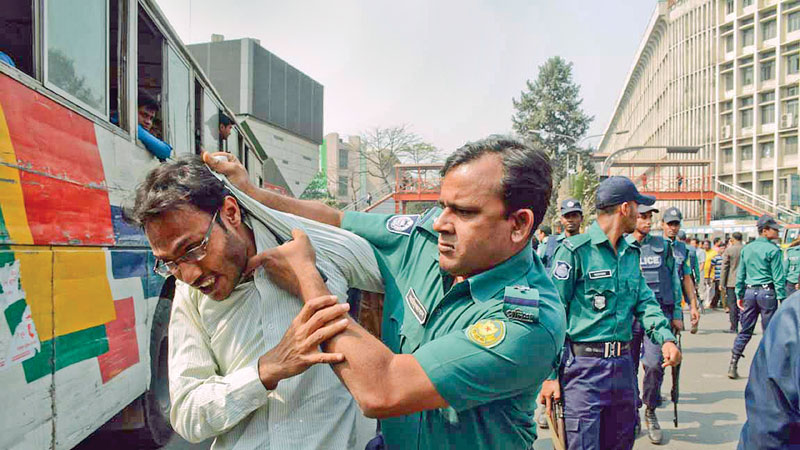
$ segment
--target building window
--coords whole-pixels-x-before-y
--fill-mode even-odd
[[[348,150],[341,148],[339,148],[338,153],[338,168],[341,169],[347,169],[348,167]]]
[[[753,0],[742,0],[742,6],[743,8],[751,6],[753,4]]]
[[[773,180],[763,180],[759,182],[759,194],[766,197],[772,197],[773,193]]]
[[[765,142],[760,144],[760,146],[759,153],[761,158],[772,158],[774,155],[774,143],[772,142]]]
[[[348,193],[348,177],[346,176],[339,176],[338,181],[338,196],[346,196]]]
[[[797,12],[790,13],[788,16],[787,28],[787,32],[792,32],[800,29],[800,11],[795,11]]]
[[[791,99],[783,102],[783,114],[792,114],[793,119],[798,117],[798,99]]]
[[[728,34],[730,35],[725,36],[724,40],[725,46],[725,51],[726,53],[734,51],[734,38],[732,34]]]
[[[733,161],[733,149],[730,147],[726,148],[722,148],[722,159],[724,164],[732,163]]]
[[[45,23],[46,43],[46,80],[60,90],[70,95],[89,108],[103,116],[107,116],[107,84],[108,80],[107,67],[107,41],[108,35],[106,2],[99,2],[92,0],[79,0],[67,2],[50,0],[46,2],[47,19]]]
[[[741,33],[742,42],[742,46],[745,47],[753,45],[754,41],[754,28],[750,27],[752,28],[743,29]]]
[[[753,83],[753,68],[754,67],[750,66],[749,67],[745,67],[741,69],[742,85],[745,86],[752,85]]]
[[[777,28],[776,24],[776,20],[770,20],[761,24],[762,30],[762,40],[768,40],[776,37]]]
[[[774,61],[767,61],[761,63],[761,70],[760,74],[761,78],[761,81],[765,81],[774,79]]]
[[[753,156],[753,150],[751,145],[740,146],[740,161],[747,162],[752,160]]]
[[[730,14],[734,12],[734,0],[726,0],[725,13],[726,14]]]
[[[734,80],[733,73],[729,72],[722,74],[723,80],[723,84],[725,91],[729,91],[734,89]]]
[[[783,151],[784,155],[797,155],[798,151],[798,136],[788,136],[783,138]]]
[[[760,106],[760,113],[761,115],[760,119],[762,124],[771,124],[775,122],[774,106],[771,104],[767,105]]]
[[[741,124],[742,128],[748,128],[752,127],[753,123],[753,113],[751,108],[740,111],[741,120]]]
[[[787,74],[796,74],[800,72],[800,54],[796,53],[786,57],[787,63]]]

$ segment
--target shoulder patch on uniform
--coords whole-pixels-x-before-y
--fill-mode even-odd
[[[589,279],[595,279],[610,278],[612,275],[612,271],[607,269],[603,270],[589,271],[588,274]]]
[[[582,233],[577,235],[566,238],[562,241],[562,245],[563,245],[571,251],[573,251],[585,244],[591,241],[591,237],[586,233]]]
[[[494,319],[485,319],[477,322],[466,329],[466,335],[471,341],[485,348],[491,348],[497,345],[503,341],[506,335],[506,327],[504,322]]]
[[[565,280],[569,278],[571,270],[571,266],[567,262],[563,261],[557,261],[552,273],[554,278],[561,280]]]
[[[526,322],[535,323],[539,321],[539,291],[535,288],[524,286],[509,286],[505,288],[504,303],[503,307],[505,316],[511,319]]]
[[[389,232],[410,236],[412,230],[419,219],[420,215],[395,215],[388,219],[386,223],[386,227]]]

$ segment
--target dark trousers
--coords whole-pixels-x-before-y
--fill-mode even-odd
[[[740,310],[739,309],[736,300],[735,287],[726,287],[726,292],[727,304],[729,308],[729,313],[730,329],[738,333],[738,327]]]
[[[567,448],[571,450],[632,449],[634,441],[635,395],[634,387],[633,364],[630,354],[612,358],[582,357],[568,356],[561,372],[563,391]]]
[[[740,312],[741,329],[737,335],[734,344],[732,352],[734,356],[741,356],[747,344],[750,340],[758,318],[760,313],[762,321],[762,330],[766,330],[767,326],[778,306],[774,289],[766,289],[760,288],[746,288],[745,295],[743,301],[744,310]]]
[[[663,358],[660,346],[645,336],[644,331],[638,321],[635,321],[633,330],[632,349],[632,355],[637,355],[633,358],[635,363],[634,370],[635,381],[637,389],[637,408],[641,407],[642,403],[651,409],[655,409],[659,405],[661,394],[661,387],[663,382],[664,372],[664,368],[660,366],[663,362]],[[644,368],[644,377],[642,385],[641,402],[638,398],[638,363],[640,350],[642,357],[642,361]],[[674,312],[675,305],[661,305],[662,311],[671,325]]]

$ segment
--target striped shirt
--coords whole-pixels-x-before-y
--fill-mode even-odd
[[[212,449],[291,449],[362,449],[375,434],[376,422],[364,417],[355,401],[328,365],[315,365],[302,374],[280,381],[274,391],[267,391],[260,381],[257,368],[258,358],[276,345],[302,306],[301,300],[276,287],[260,268],[252,281],[241,283],[224,301],[215,301],[185,283],[177,282],[169,330],[169,372],[171,407],[170,418],[175,430],[189,441],[196,442],[215,437]],[[245,211],[245,223],[253,229],[258,252],[278,245],[275,235],[288,237],[292,228],[302,228],[309,236],[317,252],[317,265],[327,277],[329,290],[345,302],[348,285],[371,292],[383,292],[383,284],[372,249],[366,241],[346,231],[268,209],[231,187]]]

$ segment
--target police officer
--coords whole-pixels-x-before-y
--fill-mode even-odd
[[[793,294],[797,290],[800,285],[800,237],[798,237],[790,244],[785,253],[784,265],[786,274],[786,293],[787,297]]]
[[[550,274],[568,311],[567,340],[559,373],[563,393],[567,444],[570,449],[629,449],[633,447],[636,406],[635,382],[631,350],[632,327],[634,316],[641,321],[649,338],[661,346],[666,365],[677,365],[681,357],[668,321],[641,272],[639,247],[629,246],[622,234],[635,231],[638,204],[652,205],[656,199],[640,194],[631,180],[625,177],[611,177],[601,182],[596,192],[597,220],[582,234],[565,239],[555,254]],[[558,381],[546,381],[539,399],[549,404],[552,398],[561,398]]]
[[[546,268],[550,267],[552,261],[552,257],[558,247],[565,238],[580,234],[580,229],[583,219],[583,211],[580,202],[573,198],[563,200],[560,210],[561,214],[560,221],[564,228],[563,232],[556,236],[550,236],[547,242],[547,245],[542,258],[542,261]]]
[[[685,242],[685,233],[681,229],[683,215],[677,207],[668,207],[662,215],[661,226],[665,237],[672,247],[678,279],[678,288],[680,293],[676,300],[676,307],[680,307],[681,299],[685,299],[690,308],[690,318],[692,329],[692,333],[696,333],[700,318],[694,274],[696,269],[699,275],[699,268],[696,263],[696,255]],[[693,267],[691,262],[694,256],[695,266]]]
[[[757,228],[761,237],[743,247],[738,268],[736,286],[737,306],[741,309],[740,318],[741,328],[734,342],[728,373],[728,377],[732,379],[738,378],[738,361],[751,337],[760,313],[762,321],[762,329],[766,330],[770,320],[778,306],[779,302],[785,298],[785,274],[783,266],[781,250],[773,240],[778,239],[779,226],[773,218],[763,214],[757,221]]]
[[[678,287],[676,262],[671,241],[651,234],[653,214],[659,211],[652,205],[639,204],[635,231],[626,237],[629,245],[638,246],[640,250],[640,265],[648,287],[652,290],[664,314],[671,322],[673,334],[682,329],[682,316],[680,308],[680,288]],[[647,339],[643,339],[644,331],[639,321],[634,321],[632,345],[633,345],[632,355],[634,363],[634,376],[638,371],[638,355],[643,346],[644,377],[642,391],[642,401],[646,405],[645,422],[649,439],[655,444],[661,444],[662,434],[655,412],[660,403],[660,395],[664,372],[660,346]]]
[[[353,336],[330,342],[326,351],[344,354],[348,368],[333,367],[361,406],[381,420],[381,428],[389,449],[530,449],[536,436],[534,416],[536,392],[543,381],[558,367],[566,326],[564,308],[538,257],[531,251],[530,236],[546,212],[552,186],[550,165],[546,155],[513,138],[494,136],[460,147],[445,161],[439,201],[443,208],[435,208],[423,215],[387,215],[339,211],[319,203],[288,198],[256,187],[249,182],[244,169],[231,154],[216,153],[227,158],[225,165],[206,158],[208,165],[224,173],[257,201],[275,208],[349,230],[367,240],[374,249],[385,284],[381,344],[353,325]]]
[[[742,429],[738,446],[738,450],[780,450],[797,448],[800,443],[800,374],[797,370],[800,364],[800,293],[795,293],[786,299],[772,318],[772,326],[767,328],[752,362],[745,394],[745,402],[747,419]]]

